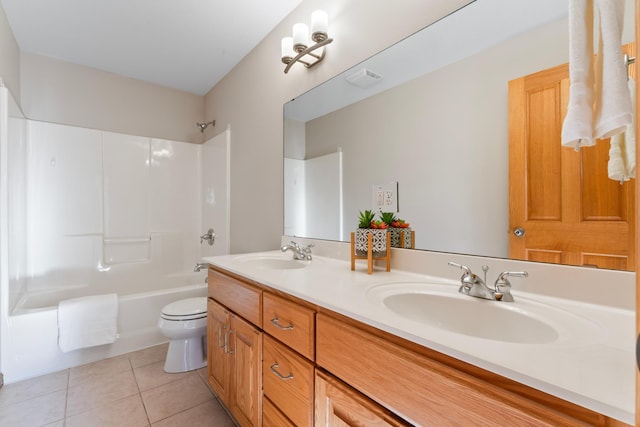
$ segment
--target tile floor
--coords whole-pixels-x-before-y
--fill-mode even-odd
[[[206,368],[197,371],[175,374],[166,374],[163,369],[167,346],[165,344],[12,384],[0,388],[0,426],[49,427],[139,427],[163,427],[184,426],[231,427],[235,425],[209,389],[206,383]]]

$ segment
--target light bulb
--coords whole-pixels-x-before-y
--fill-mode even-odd
[[[308,25],[301,23],[296,23],[293,27],[293,47],[296,52],[299,52],[307,48],[308,44]]]
[[[327,13],[321,10],[317,10],[312,13],[311,20],[311,24],[312,40],[316,42],[322,41],[327,38],[328,30],[328,17]]]

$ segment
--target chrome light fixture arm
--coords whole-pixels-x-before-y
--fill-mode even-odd
[[[323,60],[327,51],[323,48],[320,56],[312,52],[331,43],[334,40],[331,38],[327,38],[301,51],[293,58],[287,57],[282,57],[282,62],[288,65],[285,68],[284,73],[287,73],[296,62],[302,63],[306,68],[310,68]],[[302,59],[308,56],[315,58],[315,61],[306,61]]]

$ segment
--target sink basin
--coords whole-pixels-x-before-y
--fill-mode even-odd
[[[584,333],[584,326],[591,324],[587,320],[573,314],[545,304],[521,297],[514,302],[497,302],[458,294],[457,286],[427,283],[403,283],[377,286],[368,291],[368,297],[373,299],[398,316],[428,326],[454,333],[480,338],[511,343],[528,344],[540,344],[553,343],[578,331],[581,337]]]
[[[295,260],[289,255],[286,257],[275,254],[273,255],[255,255],[244,257],[240,257],[234,260],[235,263],[242,264],[248,267],[266,270],[284,270],[299,269],[307,267],[312,262],[305,260]]]

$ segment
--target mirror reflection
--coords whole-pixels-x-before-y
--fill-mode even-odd
[[[608,223],[616,215],[630,237],[616,237],[612,256],[574,259],[564,255],[558,244],[550,243],[542,251],[524,247],[524,255],[512,253],[519,244],[514,230],[523,224],[512,224],[514,200],[524,205],[525,216],[532,214],[531,188],[510,189],[510,175],[513,171],[513,119],[526,113],[515,109],[509,84],[554,69],[568,62],[568,2],[555,0],[478,0],[284,105],[285,235],[345,241],[358,225],[358,212],[367,209],[381,210],[376,201],[376,188],[396,188],[392,206],[398,205],[396,215],[410,224],[415,233],[415,249],[633,270],[633,252],[629,221],[633,218],[633,180],[624,184],[595,182],[577,189],[598,211],[599,218]],[[536,202],[543,218],[549,210],[564,207],[555,195],[561,193],[557,168],[544,153],[552,149],[558,159],[573,149],[560,148],[558,116],[529,125],[550,148],[539,147],[535,153],[526,153],[526,164],[518,166],[522,175],[543,174]],[[578,171],[588,167],[606,168],[607,141],[600,141],[598,151],[575,153]],[[623,45],[633,41],[634,2],[627,0]],[[562,114],[561,101],[549,95],[539,97]],[[612,208],[600,209],[610,199],[616,199]],[[543,233],[557,241],[556,229]],[[525,229],[525,236],[533,242],[533,232]],[[596,248],[581,251],[598,256]],[[603,196],[602,185],[613,189]],[[543,104],[538,111],[550,110]]]

